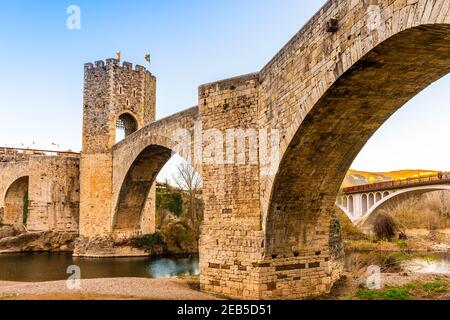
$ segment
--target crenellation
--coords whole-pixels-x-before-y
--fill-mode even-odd
[[[129,62],[124,61],[122,65],[124,69],[131,70],[133,69],[133,64]]]
[[[105,62],[102,60],[98,60],[100,61],[95,61],[95,63],[94,63],[96,68],[104,68],[105,66]]]
[[[101,69],[105,70],[109,68],[113,68],[126,70],[131,71],[138,73],[144,72],[151,76],[149,77],[155,78],[146,67],[143,66],[138,64],[134,65],[131,62],[125,61],[122,62],[115,58],[107,58],[109,59],[95,61],[94,63],[89,62],[84,64],[84,68],[85,70],[96,69]]]

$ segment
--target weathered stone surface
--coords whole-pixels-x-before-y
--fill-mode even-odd
[[[23,229],[23,222],[24,196],[28,193],[28,216],[25,227],[29,231],[49,231],[78,232],[79,202],[79,194],[80,190],[79,179],[79,159],[74,153],[69,156],[61,155],[55,156],[31,155],[25,160],[0,163],[0,209],[3,213],[1,223]]]
[[[10,226],[4,226],[0,227],[0,239],[7,238],[7,237],[11,237],[15,236],[18,232],[14,227]]]
[[[78,235],[74,233],[63,232],[55,232],[47,231],[45,232],[39,232],[25,233],[15,236],[7,237],[0,240],[0,253],[38,252],[49,252],[47,251],[56,252],[73,252],[74,242]]]
[[[135,248],[131,246],[127,245],[121,245],[115,242],[115,240],[111,237],[86,237],[80,236],[75,242],[75,247],[73,255],[80,257],[102,258],[115,257],[143,257],[153,255],[158,253],[156,252],[150,252],[147,250]]]

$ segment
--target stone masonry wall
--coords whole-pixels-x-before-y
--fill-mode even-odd
[[[24,192],[28,192],[28,199],[29,203],[28,212],[28,216],[26,228],[30,231],[47,231],[78,232],[79,206],[79,167],[80,159],[73,155],[69,157],[31,156],[27,161],[0,163],[0,210],[5,208],[5,200],[8,190],[14,183],[20,179],[27,178],[25,188],[21,188],[20,195],[17,202],[22,208]],[[20,218],[17,223],[21,224],[23,215],[20,211]],[[6,200],[7,206],[9,200]]]
[[[245,146],[246,162],[237,166],[237,148],[231,148],[231,154],[224,155],[212,153],[203,155],[202,176],[204,177],[203,196],[205,205],[204,220],[200,245],[201,289],[207,291],[235,297],[258,297],[260,292],[259,275],[255,270],[257,262],[262,259],[263,236],[261,227],[259,203],[259,162],[251,163],[249,156],[250,149],[257,148],[257,142],[247,142]],[[215,144],[215,139],[222,137],[223,141],[218,140],[219,145],[223,144],[224,154],[226,149],[226,129],[257,129],[258,97],[258,75],[252,74],[216,83],[201,86],[199,90],[199,108],[204,132],[211,129],[217,131],[218,137],[203,137],[203,153]],[[230,164],[220,164],[221,161],[226,162]]]
[[[80,159],[67,157],[63,158],[55,157],[33,157],[30,161],[30,168],[31,172],[29,180],[29,213],[27,227],[28,231],[78,232],[79,220],[80,186],[79,178],[80,176]]]

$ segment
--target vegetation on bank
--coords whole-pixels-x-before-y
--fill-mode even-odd
[[[128,242],[134,247],[142,249],[146,249],[152,252],[162,252],[168,254],[187,254],[198,253],[198,242],[200,235],[200,228],[203,218],[203,202],[201,198],[201,188],[202,182],[197,172],[187,164],[183,163],[178,168],[178,172],[174,179],[177,185],[176,187],[168,183],[158,184],[156,192],[156,223],[157,233],[135,238]]]

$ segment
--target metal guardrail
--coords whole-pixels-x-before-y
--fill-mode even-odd
[[[342,191],[345,194],[356,193],[368,191],[372,191],[392,189],[403,188],[403,187],[423,185],[429,185],[444,182],[450,182],[450,172],[443,172],[438,174],[430,176],[424,177],[419,177],[402,179],[383,182],[351,187],[343,188]]]

